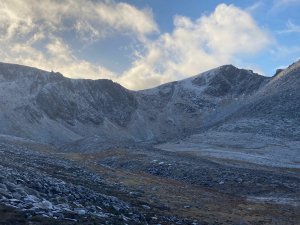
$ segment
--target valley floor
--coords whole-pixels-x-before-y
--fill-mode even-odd
[[[230,158],[220,158],[183,151],[166,151],[150,146],[136,147],[129,149],[120,148],[83,153],[61,152],[49,146],[23,140],[1,137],[0,152],[0,224],[136,224],[292,224],[298,224],[300,220],[300,173],[299,168],[290,168],[258,165],[251,162],[246,163]]]

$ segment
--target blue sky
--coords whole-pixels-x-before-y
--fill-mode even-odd
[[[0,0],[0,61],[23,64],[47,70],[59,71],[68,77],[98,79],[105,78],[112,79],[131,89],[140,89],[152,87],[167,82],[185,78],[224,64],[233,64],[239,67],[250,69],[268,76],[272,76],[277,68],[286,66],[299,59],[300,47],[300,0],[271,0],[259,1],[243,0],[235,1],[165,0],[125,0],[121,1],[105,0],[44,0],[42,5],[38,0]]]

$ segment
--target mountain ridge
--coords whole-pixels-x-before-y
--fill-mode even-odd
[[[149,89],[137,91],[131,91],[112,81],[107,79],[92,80],[88,79],[75,79],[67,78],[59,73],[45,71],[26,66],[4,63],[0,63],[0,84],[2,91],[0,95],[1,108],[0,119],[1,126],[0,133],[18,136],[57,145],[65,144],[94,136],[105,137],[112,142],[134,142],[153,141],[159,142],[184,137],[229,120],[236,115],[246,114],[249,103],[257,104],[253,99],[262,99],[261,94],[265,88],[270,88],[276,80],[281,80],[293,71],[297,74],[299,61],[273,77],[265,77],[250,70],[240,69],[230,65],[225,65],[183,80],[171,82]],[[293,84],[298,85],[294,80]],[[106,141],[101,138],[101,142]]]

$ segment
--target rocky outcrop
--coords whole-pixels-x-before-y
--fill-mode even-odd
[[[155,88],[135,92],[126,89],[120,85],[109,80],[86,80],[65,78],[60,74],[17,65],[5,64],[0,64],[0,110],[1,133],[23,137],[53,144],[59,145],[81,140],[95,136],[94,142],[104,143],[105,139],[112,143],[131,141],[138,142],[159,142],[191,135],[209,127],[219,126],[225,122],[243,119],[256,118],[266,122],[266,127],[279,120],[286,120],[290,123],[299,124],[299,117],[300,107],[298,103],[300,82],[298,78],[299,72],[299,62],[280,72],[272,78],[261,76],[249,70],[239,69],[231,65],[226,65],[184,80],[168,83]],[[257,132],[251,128],[244,131]],[[293,126],[296,130],[295,136],[299,130]]]

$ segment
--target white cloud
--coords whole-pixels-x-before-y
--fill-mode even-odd
[[[144,38],[144,35],[157,31],[158,29],[150,9],[146,9],[140,10],[133,6],[126,3],[116,3],[112,1],[99,2],[82,0],[78,0],[74,1],[70,0],[43,0],[42,2],[37,0],[29,0],[25,1],[19,0],[0,0],[0,14],[1,30],[4,38],[8,39],[21,34],[27,34],[36,30],[41,30],[51,32],[57,32],[69,29],[73,29],[79,32],[84,33],[99,38],[102,36],[114,31],[121,31],[130,33],[135,35],[139,38]]]
[[[77,78],[89,78],[93,79],[108,78],[113,79],[117,76],[115,74],[104,67],[99,66],[78,58],[74,56],[74,55],[68,46],[60,39],[53,37],[51,37],[50,41],[47,43],[45,52],[36,49],[26,43],[22,44],[18,43],[6,47],[2,47],[2,51],[0,51],[0,57],[6,62],[11,62],[14,56],[13,62],[19,64],[28,65],[42,69],[58,71],[70,77]]]
[[[300,0],[276,0],[275,3],[275,5],[280,6],[293,4],[298,3],[300,3]]]
[[[174,30],[170,33],[160,34],[156,40],[149,39],[148,35],[159,31],[150,9],[139,9],[127,3],[117,3],[112,0],[99,1],[73,0],[45,0],[41,1],[35,0],[0,0],[0,57],[3,61],[28,65],[48,70],[61,71],[64,75],[76,78],[90,78],[94,79],[109,78],[119,82],[128,88],[139,89],[151,87],[170,81],[184,78],[223,64],[235,62],[242,54],[256,54],[270,43],[271,39],[267,32],[258,26],[248,12],[231,5],[220,4],[211,15],[204,15],[194,21],[189,18],[178,15],[174,17]],[[118,76],[106,68],[87,61],[77,56],[65,36],[69,31],[83,42],[91,43],[96,40],[107,38],[111,35],[131,35],[143,45],[143,51],[137,52],[137,57],[128,70]]]
[[[286,46],[277,45],[277,46],[269,52],[272,54],[273,59],[280,59],[282,61],[283,59],[290,58],[295,55],[295,56],[299,57],[300,51],[300,47],[298,46],[290,46],[286,47]]]
[[[258,1],[246,8],[246,11],[250,13],[254,13],[258,10],[262,8],[265,4],[264,2],[260,0],[261,1]]]
[[[290,7],[290,6],[300,4],[300,0],[273,0],[273,5],[271,9],[271,11],[275,11],[280,10],[283,8]]]
[[[279,31],[278,33],[282,34],[289,33],[300,33],[300,26],[295,24],[291,21],[289,20],[286,24],[286,29]]]
[[[159,31],[150,9],[139,9],[127,3],[117,3],[112,0],[99,1],[85,0],[45,0],[41,1],[37,0],[0,0],[0,57],[2,61],[23,64],[40,68],[42,69],[59,71],[68,76],[86,78],[115,78],[114,73],[105,68],[76,57],[65,36],[68,32],[80,39],[85,44],[114,35],[128,35],[142,42],[146,39],[146,35]]]
[[[195,21],[183,16],[176,16],[174,19],[174,29],[172,33],[167,33],[163,34],[154,42],[149,41],[146,45],[147,51],[143,54],[135,61],[130,69],[124,73],[120,80],[125,86],[134,89],[140,89],[154,86],[169,81],[184,78],[223,64],[235,62],[237,58],[243,54],[255,54],[267,46],[272,41],[268,33],[258,26],[250,15],[246,12],[232,5],[220,4],[212,14],[202,16]]]

